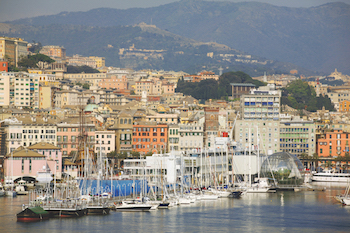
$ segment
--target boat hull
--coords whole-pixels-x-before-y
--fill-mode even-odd
[[[32,222],[46,220],[50,218],[49,213],[43,210],[42,208],[38,207],[33,207],[35,208],[27,208],[23,209],[20,213],[17,214],[17,221],[20,222]],[[37,209],[39,208],[43,211],[38,212],[34,212],[33,209]]]
[[[116,206],[115,209],[117,212],[146,212],[150,211],[150,210],[152,206]]]
[[[87,207],[87,214],[90,215],[106,215],[110,213],[110,209],[107,207],[98,206],[94,207]]]
[[[69,218],[81,217],[87,215],[88,210],[86,209],[78,209],[80,210],[72,209],[47,209],[43,208],[48,212],[49,212],[50,217],[54,217]]]

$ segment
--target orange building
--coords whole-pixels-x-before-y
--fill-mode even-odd
[[[117,78],[117,76],[111,76],[110,78],[106,78],[101,80],[99,83],[99,87],[102,88],[109,89],[122,90],[126,90],[128,84],[126,76],[122,76],[121,78]]]
[[[349,142],[350,140],[349,133],[345,133],[341,130],[335,130],[332,132],[326,132],[323,136],[322,134],[323,137],[317,139],[317,152],[320,158],[321,157],[327,157],[331,156],[333,157],[344,156],[346,155],[344,154],[349,152]]]
[[[344,100],[340,102],[339,105],[339,111],[342,112],[349,112],[350,108],[350,101],[346,100]]]
[[[168,139],[167,137],[168,133],[168,128],[167,124],[161,124],[154,122],[139,122],[133,125],[133,136],[132,145],[133,151],[139,152],[141,154],[145,154],[149,152],[156,153],[159,151],[165,152],[167,147]]]
[[[0,61],[0,71],[3,71],[8,72],[8,62],[6,61]]]

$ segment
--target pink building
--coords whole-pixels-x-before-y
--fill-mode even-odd
[[[4,167],[5,175],[6,179],[11,180],[20,179],[24,177],[35,178],[37,177],[37,172],[43,171],[49,169],[53,175],[56,171],[56,179],[61,179],[62,169],[62,153],[59,148],[51,144],[43,142],[41,142],[26,148],[21,146],[11,153],[6,156],[4,162]]]
[[[106,155],[111,152],[114,151],[116,151],[115,140],[115,131],[96,131],[95,134],[96,138],[95,151],[96,154],[100,154],[100,148],[101,150],[102,155]]]
[[[127,79],[126,76],[122,76],[121,78],[117,78],[117,76],[111,76],[110,78],[102,79],[99,83],[99,87],[102,88],[109,89],[122,90],[126,90],[128,85]]]
[[[163,93],[161,94],[166,94],[175,93],[175,89],[173,84],[167,83],[166,83],[162,85]]]
[[[38,171],[42,171],[47,165],[46,156],[33,151],[22,147],[18,147],[13,153],[7,155],[4,160],[4,170],[5,180],[13,180],[25,178],[27,177],[32,178],[36,178]]]
[[[56,172],[56,177],[57,179],[61,179],[62,169],[62,153],[59,147],[53,145],[49,143],[44,142],[41,142],[28,147],[27,148],[45,156],[49,168],[54,175],[55,170]]]

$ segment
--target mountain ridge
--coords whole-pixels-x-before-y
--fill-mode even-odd
[[[193,1],[179,1],[155,7],[145,8],[131,8],[124,10],[109,8],[98,8],[83,12],[64,12],[51,16],[42,16],[14,21],[10,23],[32,25],[43,25],[56,24],[67,25],[71,24],[91,26],[99,26],[134,25],[143,22],[155,25],[159,28],[184,37],[204,42],[217,42],[247,53],[274,60],[290,62],[308,69],[330,73],[336,68],[344,73],[350,74],[350,27],[350,5],[340,2],[324,4],[316,7],[300,8],[282,7],[264,3],[246,2],[237,3],[227,2]]]

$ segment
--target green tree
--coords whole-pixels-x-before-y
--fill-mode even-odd
[[[35,55],[30,55],[23,57],[18,61],[18,65],[19,67],[28,68],[38,68],[37,63],[41,61],[41,62],[52,63],[56,61],[47,56],[43,54],[37,54]]]
[[[301,110],[303,109],[314,112],[320,109],[324,106],[324,108],[331,111],[335,109],[334,108],[328,96],[322,97],[324,96],[316,97],[316,93],[313,87],[308,85],[308,83],[300,79],[290,82],[285,88],[282,89],[282,99],[281,97],[282,104],[287,105],[293,108]]]
[[[89,89],[90,88],[90,84],[89,83],[85,83],[81,86],[85,89]]]
[[[85,66],[73,66],[69,65],[68,67],[67,65],[67,72],[65,73],[100,73],[100,71],[89,66],[83,65]]]

